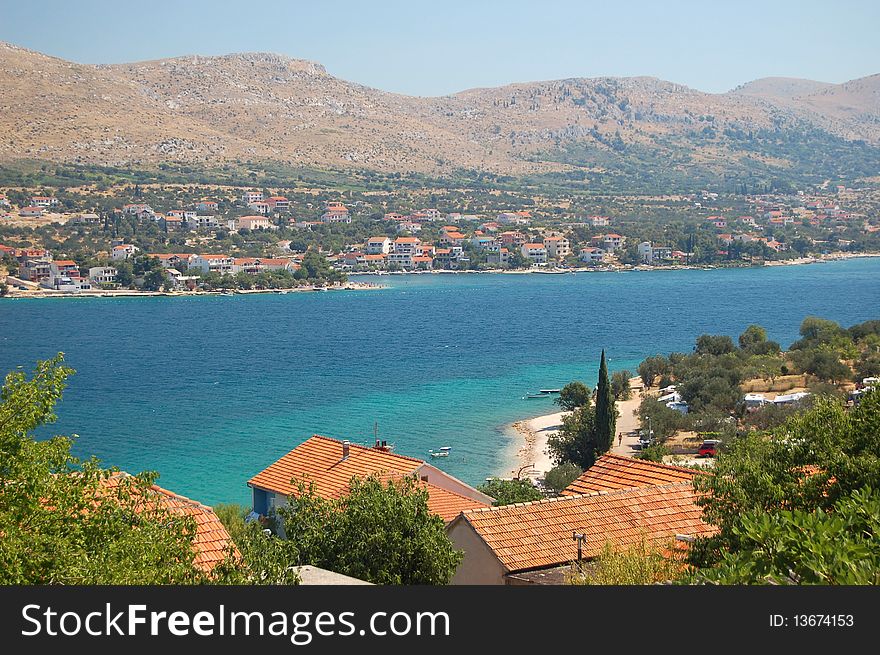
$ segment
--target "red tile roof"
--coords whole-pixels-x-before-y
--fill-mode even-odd
[[[237,553],[235,546],[228,532],[212,508],[153,484],[149,490],[155,495],[147,502],[146,507],[155,507],[152,502],[158,502],[161,507],[173,514],[192,517],[196,525],[196,531],[193,546],[196,553],[194,565],[206,572],[210,571],[225,558],[230,547]],[[102,481],[102,485],[109,489],[118,487],[120,478],[129,474],[118,473]]]
[[[466,511],[452,525],[465,521],[488,546],[508,572],[535,569],[564,564],[577,559],[577,544],[571,535],[575,532],[586,535],[583,544],[583,557],[588,559],[598,556],[607,541],[621,547],[637,543],[643,538],[656,542],[674,539],[676,534],[710,535],[716,530],[701,520],[702,510],[694,502],[696,495],[690,482],[659,486],[650,486],[559,498],[521,504]]]
[[[684,482],[690,482],[694,476],[702,473],[695,470],[612,454],[604,454],[592,466],[562,491],[562,495],[575,495],[601,491]]]
[[[301,480],[313,483],[316,492],[319,496],[330,499],[337,499],[348,494],[352,477],[364,478],[373,475],[378,475],[384,479],[416,474],[425,462],[419,459],[355,444],[350,444],[348,457],[343,459],[343,441],[318,435],[314,435],[248,481],[248,485],[286,496],[295,496],[299,490],[292,480]],[[428,508],[447,522],[463,511],[483,507],[487,504],[424,482],[429,494]]]

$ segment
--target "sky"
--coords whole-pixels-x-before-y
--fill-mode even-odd
[[[195,54],[214,55],[241,52],[272,52],[322,63],[332,75],[387,91],[424,96],[444,95],[471,88],[573,77],[652,76],[718,94],[757,78],[772,76],[798,77],[836,83],[880,72],[880,3],[875,0],[742,0],[738,2],[709,0],[546,0],[526,2],[519,0],[417,0],[311,1],[293,0],[149,0],[138,2],[123,0],[0,0],[0,40],[80,63],[120,63]]]

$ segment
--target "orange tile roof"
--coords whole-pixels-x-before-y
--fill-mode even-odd
[[[351,443],[348,458],[342,459],[343,446],[342,441],[318,435],[314,435],[248,481],[248,485],[286,496],[296,495],[298,488],[291,480],[302,480],[314,483],[315,491],[319,496],[330,499],[337,499],[348,494],[350,481],[354,477],[367,477],[375,474],[384,479],[416,474],[425,462],[418,459]],[[463,511],[485,507],[486,504],[440,487],[423,482],[429,493],[428,507],[446,521],[451,520]]]
[[[446,522],[451,521],[462,512],[486,507],[486,504],[446,489],[427,483],[425,483],[429,495],[428,500],[428,507],[431,512],[438,515]]]
[[[54,263],[58,266],[75,266],[76,262],[72,260],[56,260]]]
[[[604,454],[592,466],[562,491],[562,495],[575,495],[593,492],[691,481],[695,475],[702,473],[695,470],[612,454]]]
[[[162,508],[174,514],[192,517],[196,526],[196,531],[193,546],[196,553],[194,561],[195,566],[207,572],[223,561],[230,546],[236,554],[238,552],[227,530],[212,508],[153,484],[150,491],[155,492],[154,500],[158,502]],[[120,477],[129,475],[123,472],[115,474],[102,481],[102,485],[110,490],[118,486]],[[147,507],[153,506],[148,502]]]
[[[608,540],[619,547],[638,543],[643,537],[651,541],[673,540],[676,534],[709,535],[716,529],[701,520],[702,510],[694,502],[696,495],[690,482],[658,486],[650,486],[558,498],[528,503],[466,511],[453,524],[466,521],[493,552],[508,572],[528,570],[564,564],[577,559],[577,544],[572,535],[574,531],[586,535],[583,545],[583,557],[588,559],[598,556]]]
[[[256,487],[287,496],[296,494],[298,488],[290,481],[305,479],[314,483],[318,495],[327,498],[338,498],[348,493],[350,479],[355,476],[364,477],[374,474],[414,474],[424,462],[417,459],[351,443],[349,458],[342,460],[342,441],[318,435],[314,435],[248,481],[249,486]]]

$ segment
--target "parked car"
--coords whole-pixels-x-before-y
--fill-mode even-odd
[[[705,456],[712,457],[716,455],[718,448],[720,444],[720,440],[704,440],[700,446],[698,452],[699,456]]]

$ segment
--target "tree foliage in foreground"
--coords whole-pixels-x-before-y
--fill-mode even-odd
[[[829,511],[785,510],[773,513],[756,510],[746,513],[732,529],[739,544],[738,550],[726,554],[716,566],[699,572],[694,581],[721,584],[767,584],[880,585],[880,493],[867,487],[841,500]]]
[[[697,501],[702,506],[705,520],[717,526],[720,532],[714,537],[698,540],[691,549],[693,562],[704,566],[718,563],[725,553],[748,551],[754,544],[754,532],[745,527],[745,517],[784,512],[834,512],[836,503],[865,488],[880,489],[880,391],[865,395],[858,406],[848,412],[831,398],[817,398],[812,408],[791,418],[769,436],[752,433],[731,441],[727,450],[716,457],[715,475],[695,477],[696,488],[705,495]],[[788,518],[795,522],[803,519],[799,514]]]
[[[372,476],[364,479],[352,478],[349,495],[336,499],[326,499],[319,496],[312,486],[301,485],[296,498],[288,507],[278,510],[287,539],[298,552],[301,564],[309,564],[379,584],[418,584],[441,585],[449,582],[462,559],[461,552],[455,550],[446,534],[444,521],[428,509],[428,492],[414,477],[405,476],[384,481]]]
[[[569,579],[570,584],[581,585],[646,585],[660,583],[680,578],[686,569],[686,565],[677,557],[670,554],[675,552],[673,546],[653,543],[643,536],[640,541],[626,548],[617,548],[611,542],[606,542],[597,558],[579,569],[577,567]]]
[[[4,381],[0,410],[0,584],[190,584],[210,581],[193,563],[195,524],[191,518],[174,514],[149,501],[154,474],[115,477],[113,485],[105,483],[114,471],[101,469],[95,459],[80,461],[71,455],[72,438],[59,436],[39,441],[32,437],[33,430],[55,421],[54,406],[59,401],[72,369],[63,366],[63,355],[38,363],[31,380],[22,372],[11,372]]]
[[[579,381],[573,381],[563,387],[554,402],[565,411],[572,411],[581,407],[589,407],[591,400],[591,393],[589,388],[583,383]]]
[[[538,488],[528,479],[510,480],[492,479],[477,487],[481,492],[495,498],[494,506],[498,506],[542,500],[544,496]]]

